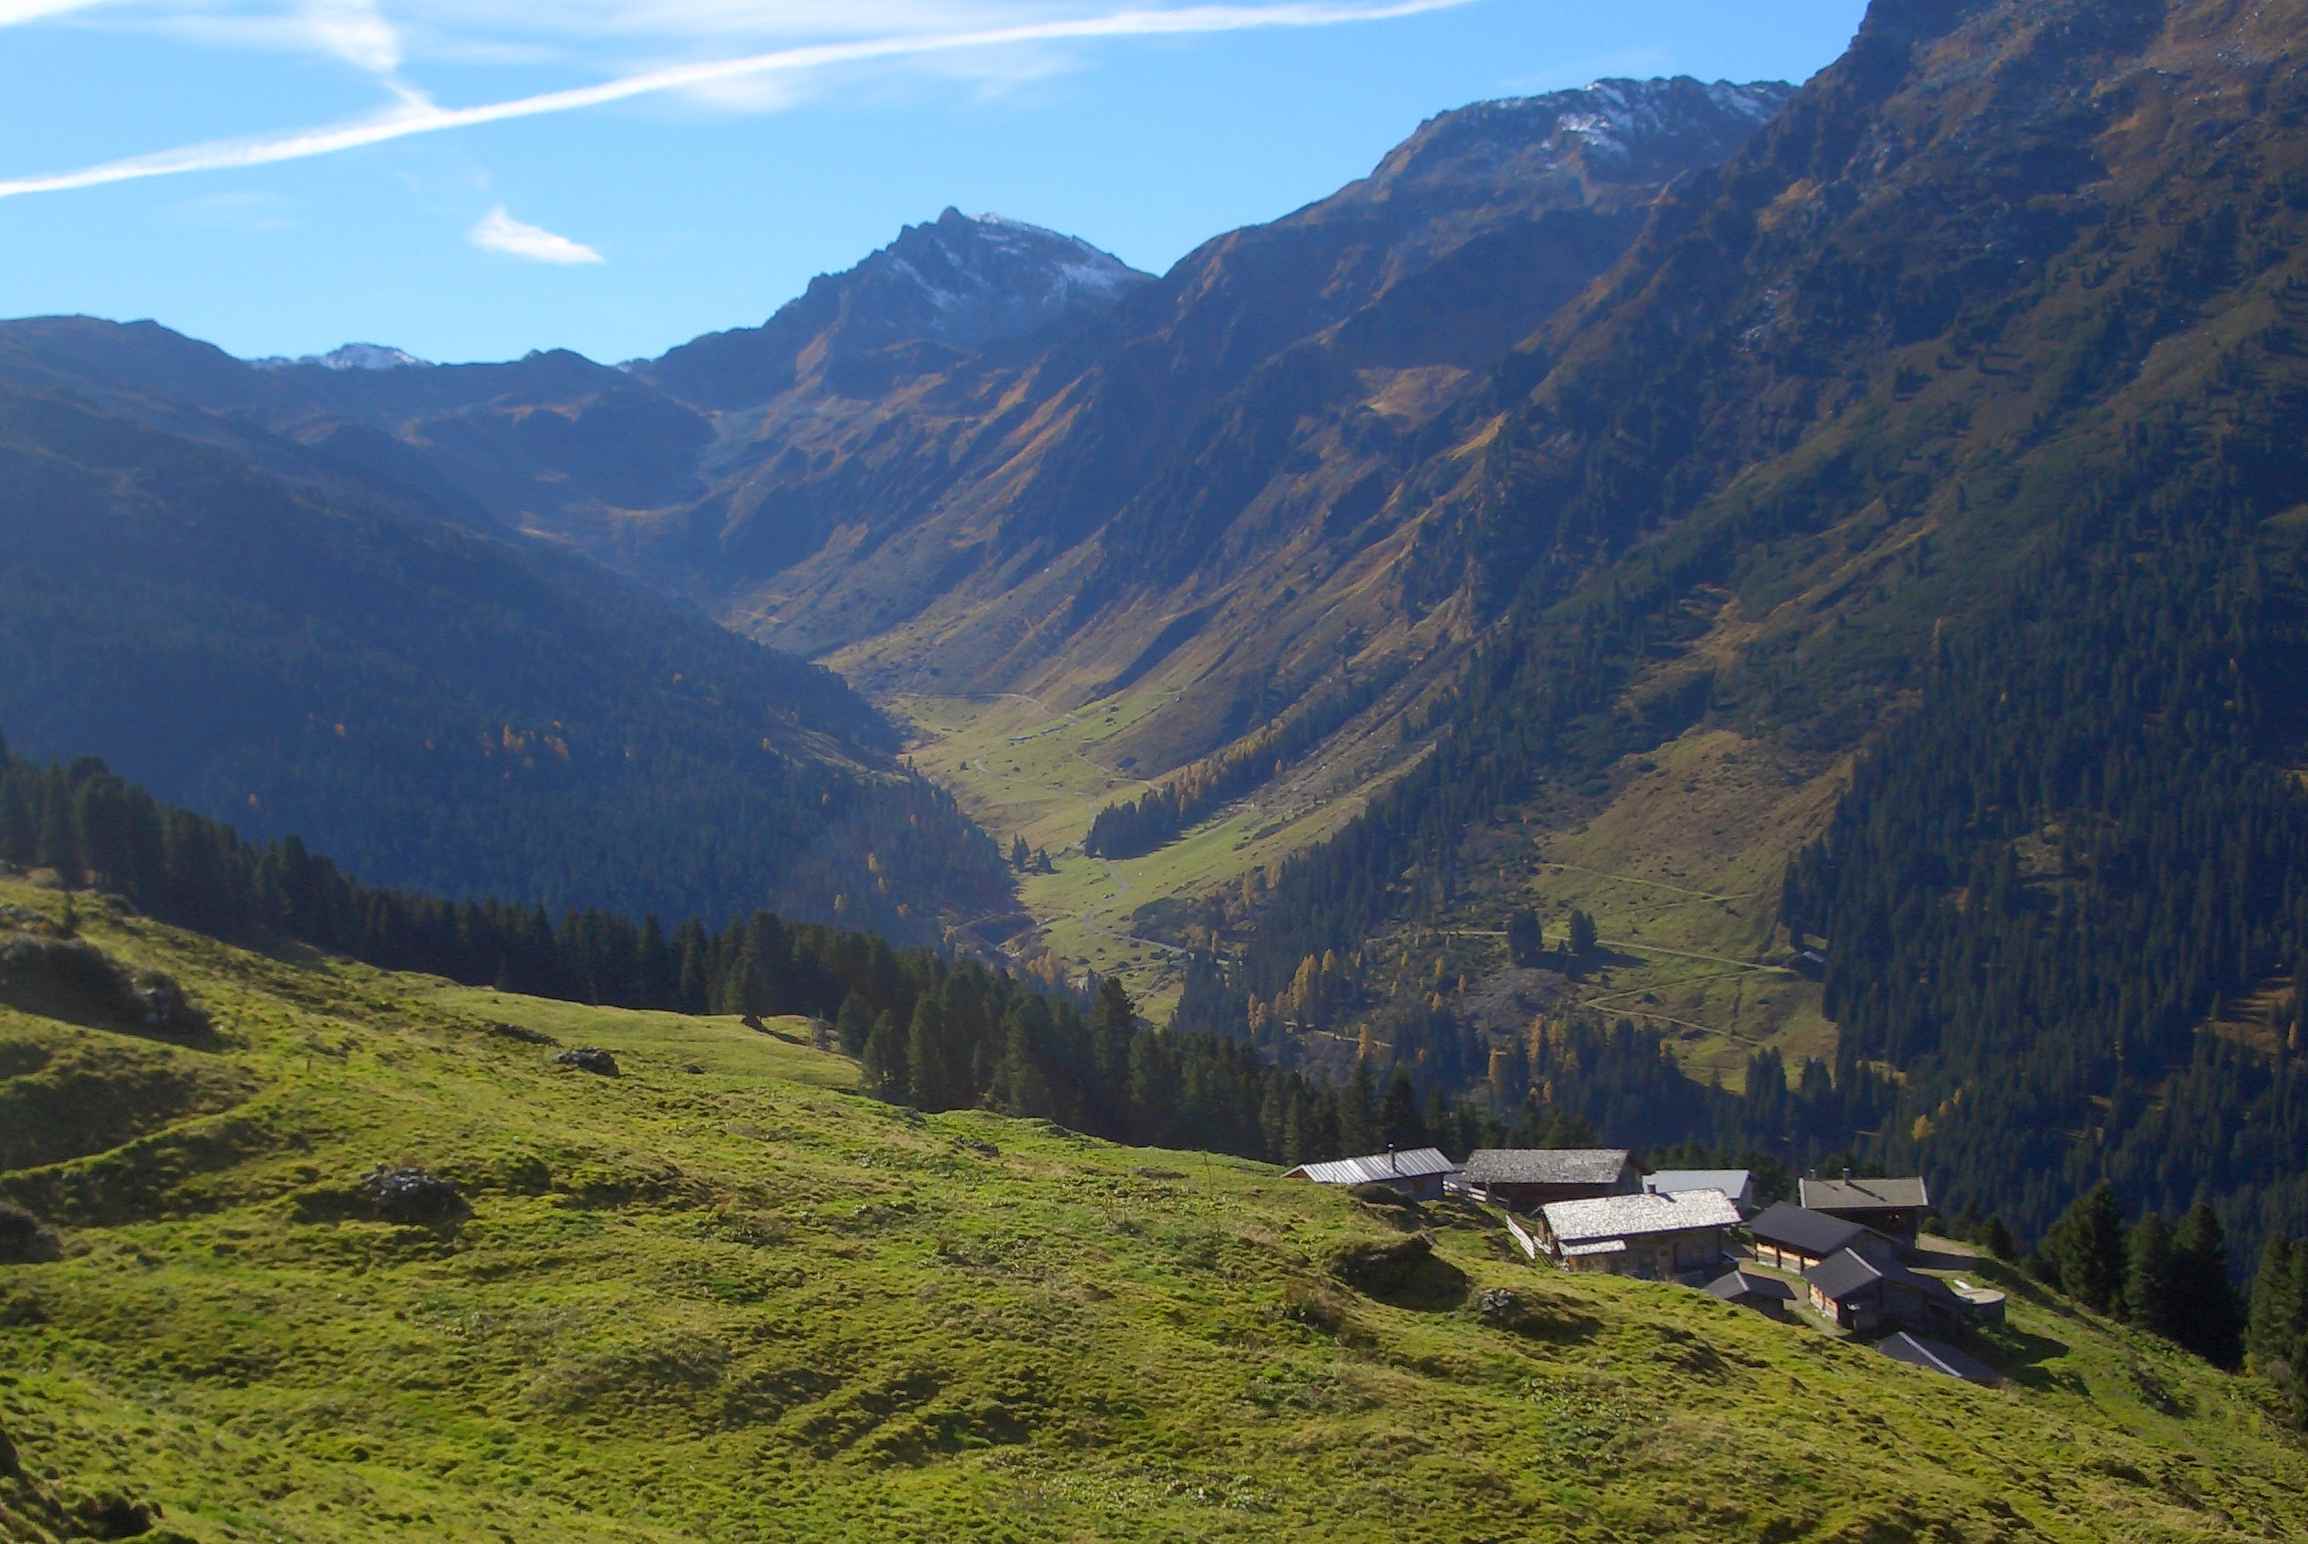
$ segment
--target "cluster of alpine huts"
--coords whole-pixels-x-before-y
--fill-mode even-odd
[[[1449,1194],[1504,1210],[1506,1226],[1527,1255],[1569,1271],[1678,1282],[1778,1319],[1816,1318],[1910,1365],[1983,1384],[1998,1382],[1993,1370],[1948,1342],[2003,1318],[2003,1295],[1919,1271],[1921,1222],[1932,1208],[1923,1178],[1802,1178],[1797,1201],[1756,1208],[1754,1179],[1747,1170],[1671,1170],[1645,1174],[1625,1149],[1481,1149],[1459,1165],[1433,1147],[1300,1165],[1286,1177],[1344,1186],[1382,1185],[1414,1200],[1439,1201]]]

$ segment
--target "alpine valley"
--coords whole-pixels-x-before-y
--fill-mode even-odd
[[[1345,189],[1143,274],[1081,237],[948,208],[767,317],[619,365],[548,350],[506,364],[436,365],[382,343],[247,362],[149,321],[0,321],[0,1203],[0,1446],[0,1536],[237,1538],[2279,1538],[2308,1516],[2308,598],[2308,0],[1875,0],[1845,55],[1806,84],[1622,80],[1442,112]],[[1533,1269],[1483,1206],[1285,1185],[1274,1168],[1368,1151],[1608,1145],[1679,1166],[1928,1176],[1940,1243],[2011,1306],[1980,1346],[2001,1386],[1927,1390],[1678,1288]],[[398,1172],[457,1192],[408,1217],[371,1182]],[[544,1061],[562,1040],[624,1060],[614,1083]]]

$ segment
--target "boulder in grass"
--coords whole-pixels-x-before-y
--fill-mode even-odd
[[[576,1047],[561,1052],[552,1059],[556,1064],[568,1066],[606,1077],[619,1076],[619,1066],[610,1052],[592,1047]]]
[[[468,1209],[456,1183],[418,1167],[380,1166],[364,1177],[360,1188],[377,1216],[397,1223],[422,1224],[451,1220],[463,1216]]]

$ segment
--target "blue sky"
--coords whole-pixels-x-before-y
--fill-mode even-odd
[[[70,312],[157,320],[245,355],[314,352],[348,340],[378,341],[441,360],[500,358],[562,345],[608,361],[655,353],[702,331],[758,322],[820,272],[840,270],[948,204],[1066,229],[1157,272],[1212,234],[1287,212],[1359,176],[1428,115],[1475,100],[1574,86],[1604,75],[1803,80],[1843,51],[1865,0],[1781,0],[1756,8],[1705,0],[1627,0],[1604,6],[1532,0],[270,0],[0,0],[0,316]]]

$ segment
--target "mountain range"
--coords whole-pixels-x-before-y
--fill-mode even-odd
[[[2138,1205],[2182,1206],[2204,1185],[2245,1240],[2306,1198],[2276,1146],[2217,1155],[2216,1107],[2288,1132],[2308,903],[2281,779],[2301,763],[2298,367],[2308,173],[2300,0],[1876,0],[1846,56],[1803,86],[1629,80],[1445,112],[1336,194],[1143,275],[1078,238],[949,209],[764,320],[616,367],[555,350],[495,365],[431,366],[371,348],[251,365],[152,325],[51,318],[0,325],[0,396],[14,468],[0,520],[19,542],[13,646],[39,662],[0,694],[0,721],[23,750],[106,755],[165,795],[275,834],[286,815],[367,877],[454,890],[728,913],[773,882],[744,855],[714,884],[569,882],[563,854],[619,809],[599,872],[690,868],[637,856],[699,811],[657,803],[757,743],[780,764],[764,852],[801,845],[806,799],[858,801],[841,857],[788,904],[918,930],[992,916],[1013,957],[1128,973],[1194,1028],[1247,1037],[1286,1061],[1390,1054],[1443,1093],[1475,1091],[1534,1025],[1597,1012],[1639,1019],[1692,1073],[1763,1095],[1747,1139],[1778,1152],[1945,1164],[1951,1202],[2039,1231],[2096,1175],[2118,1173]],[[583,659],[628,693],[616,723],[667,720],[656,761],[603,737],[601,799],[548,816],[482,755],[447,783],[407,770],[408,745],[549,740],[588,711]],[[321,654],[379,660],[357,677],[401,748],[369,750],[353,681],[309,693],[300,593],[334,595]],[[1058,855],[1054,873],[1013,880],[962,815]],[[1522,912],[1550,939],[1587,916],[1592,958],[1501,952]],[[406,838],[446,787],[473,813],[430,850]],[[458,631],[520,592],[521,649]],[[233,714],[190,726],[181,682],[215,675]],[[298,804],[280,749],[337,769]],[[905,729],[960,808],[895,760]],[[1849,1104],[1776,1100],[1815,1069]],[[2141,809],[2188,810],[2186,831],[2135,830]],[[523,649],[560,670],[493,671]],[[361,587],[304,584],[346,561]],[[150,547],[158,570],[95,558]]]

